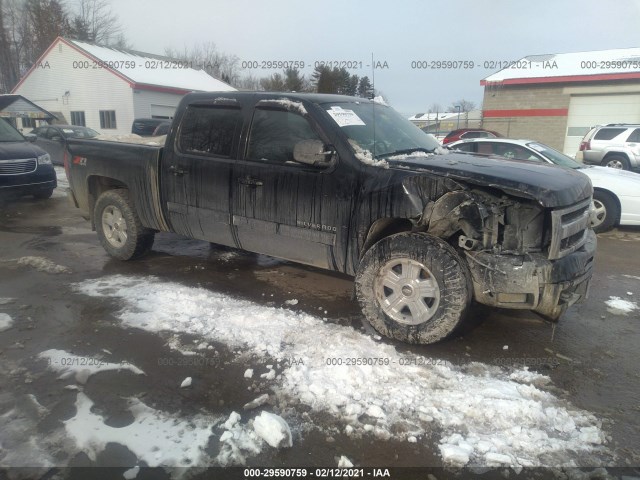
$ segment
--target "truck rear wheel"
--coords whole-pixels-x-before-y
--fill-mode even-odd
[[[98,236],[103,247],[110,255],[121,260],[130,260],[144,255],[151,249],[154,239],[154,232],[142,226],[134,207],[129,197],[129,191],[122,189],[105,191],[97,200],[94,211],[94,219]]]
[[[375,329],[385,336],[409,343],[428,344],[442,340],[456,331],[466,319],[472,299],[471,275],[466,265],[453,248],[441,239],[421,233],[401,233],[382,239],[366,252],[361,261],[356,277],[356,295],[366,318]]]

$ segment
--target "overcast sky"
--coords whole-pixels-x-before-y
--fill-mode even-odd
[[[311,74],[314,61],[356,61],[370,66],[372,53],[376,61],[387,62],[389,68],[375,70],[375,86],[398,111],[407,114],[424,112],[435,102],[445,107],[462,98],[481,104],[484,93],[479,81],[495,71],[484,67],[484,61],[516,60],[530,54],[559,53],[634,47],[640,47],[640,0],[583,0],[579,2],[567,0],[453,0],[443,1],[393,0],[325,0],[318,2],[295,0],[162,0],[148,1],[112,0],[113,10],[119,17],[126,37],[136,50],[162,54],[167,46],[178,50],[213,41],[221,52],[235,55],[244,61],[287,60],[303,60],[308,66],[302,71],[307,75]],[[411,61],[472,60],[477,64],[474,69],[425,70],[412,69]],[[269,70],[246,71],[256,76],[265,76],[274,72]],[[371,76],[371,66],[351,73]]]

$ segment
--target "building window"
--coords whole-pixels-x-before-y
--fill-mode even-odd
[[[72,125],[81,126],[86,126],[85,117],[85,112],[83,111],[72,111],[70,112],[71,116],[71,123]],[[114,117],[114,125],[115,123],[115,115]]]
[[[35,121],[36,123],[36,119],[27,117],[22,117],[22,127],[25,128],[35,128],[36,126]]]
[[[115,110],[110,110],[106,111],[103,110],[99,111],[100,119],[100,129],[117,129]]]

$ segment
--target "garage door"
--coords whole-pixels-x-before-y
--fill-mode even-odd
[[[172,119],[175,113],[176,107],[174,106],[159,105],[151,104],[150,107],[151,118],[159,118]]]
[[[622,95],[595,95],[571,96],[568,115],[567,130],[564,147],[564,153],[571,156],[575,155],[578,150],[580,141],[592,126],[610,123],[640,123],[640,94],[626,94]]]

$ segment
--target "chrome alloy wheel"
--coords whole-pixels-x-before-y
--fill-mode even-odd
[[[593,201],[595,209],[593,214],[591,217],[591,228],[595,229],[601,225],[605,220],[607,216],[607,210],[604,204],[599,200],[594,198]]]
[[[102,217],[102,223],[103,231],[107,240],[113,247],[120,248],[126,243],[128,237],[127,230],[127,225],[120,209],[113,205],[109,205],[103,210]]]
[[[419,325],[431,319],[435,314],[438,308],[440,300],[440,288],[437,281],[429,269],[417,261],[407,258],[389,260],[380,270],[374,282],[374,289],[377,300],[384,313],[396,322],[407,325]]]
[[[613,160],[609,160],[606,164],[607,167],[611,168],[620,169],[624,169],[624,165],[623,165],[622,161],[621,161],[617,159],[611,159]]]

